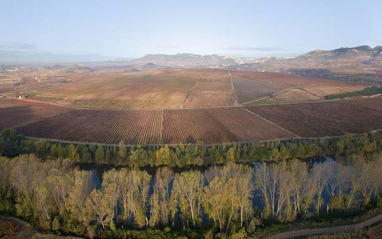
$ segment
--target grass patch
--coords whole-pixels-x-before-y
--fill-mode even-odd
[[[367,88],[360,91],[350,92],[338,94],[336,94],[325,96],[325,99],[340,99],[354,97],[367,96],[371,96],[375,95],[382,94],[382,87],[378,86],[374,86]]]

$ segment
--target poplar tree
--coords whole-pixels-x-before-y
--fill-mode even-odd
[[[203,179],[200,171],[188,171],[180,174],[180,175],[176,174],[174,178],[173,188],[171,198],[172,202],[177,202],[177,206],[179,207],[180,211],[180,215],[183,221],[187,226],[189,219],[195,227],[196,223],[200,221],[201,196],[203,189]],[[172,211],[172,214],[175,215],[177,211]],[[171,208],[176,210],[176,207]]]
[[[105,153],[104,148],[100,145],[99,144],[95,153],[95,162],[99,164],[100,164],[104,163],[105,159]]]
[[[156,173],[155,182],[153,188],[153,192],[150,198],[150,226],[154,226],[160,223],[162,225],[167,226],[170,219],[170,207],[169,203],[171,194],[171,183],[173,179],[173,171],[168,168],[159,168]]]

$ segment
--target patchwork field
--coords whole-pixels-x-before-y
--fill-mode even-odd
[[[382,98],[374,98],[351,100],[325,101],[325,95],[360,90],[370,84],[301,77],[286,74],[232,71],[212,69],[164,69],[104,72],[96,72],[78,67],[69,67],[64,70],[34,71],[20,73],[11,76],[19,79],[16,85],[6,83],[0,85],[0,129],[7,127],[17,127],[20,132],[28,136],[69,141],[117,144],[122,140],[125,144],[132,145],[142,144],[147,145],[190,143],[202,142],[206,144],[213,144],[248,141],[262,141],[295,137],[312,137],[335,136],[348,132],[359,133],[382,128]],[[8,99],[17,95],[27,99]]]
[[[353,104],[349,101],[322,102],[318,103],[285,104],[281,105],[274,105],[254,106],[247,108],[253,112],[270,120],[280,126],[297,134],[302,137],[316,137],[341,135],[346,132],[357,133],[367,132],[376,129],[382,129],[382,111],[374,109],[368,107],[369,104],[378,104],[375,99],[365,99]]]
[[[0,94],[9,97],[20,96],[39,101],[45,101],[80,108],[114,109],[129,110],[156,110],[190,108],[201,108],[222,107],[253,103],[269,98],[271,101],[284,103],[321,100],[327,95],[362,90],[371,84],[338,81],[316,78],[300,77],[288,74],[241,71],[231,71],[216,69],[159,69],[127,71],[97,72],[84,68],[74,66],[57,70],[22,72],[11,77],[19,79],[16,86],[8,83],[0,86]]]
[[[332,80],[316,78],[302,77],[287,74],[260,72],[236,71],[231,71],[232,79],[234,86],[237,99],[239,103],[257,103],[255,101],[263,101],[266,97],[268,102],[278,102],[283,103],[302,102],[323,100],[327,95],[357,91],[364,89],[370,86],[372,84],[356,82],[347,82],[336,80]]]
[[[294,137],[291,133],[278,128],[241,108],[216,109],[170,110],[162,111],[141,111],[75,110],[57,116],[44,119],[38,122],[27,125],[19,128],[18,131],[27,136],[56,139],[67,141],[91,142],[111,144],[118,144],[121,140],[126,144],[131,145],[142,144],[151,145],[169,143],[191,143],[202,142],[208,144],[214,144],[244,141],[257,141],[273,139]]]
[[[236,98],[239,104],[250,102],[267,96],[271,96],[275,93],[283,89],[283,87],[281,86],[274,85],[243,79],[235,77],[232,77],[232,81],[235,91]]]
[[[21,100],[0,100],[0,129],[7,127],[15,127],[24,135],[34,137],[56,139],[66,141],[118,144],[121,140],[128,145],[135,145],[140,144],[147,145],[187,143],[197,143],[214,144],[235,142],[252,141],[256,142],[277,139],[301,137],[320,137],[341,135],[346,132],[355,133],[361,133],[382,128],[382,98],[370,98],[368,99],[344,100],[325,102],[251,106],[246,108],[234,107],[199,109],[187,109],[140,111],[106,110],[77,109],[49,104],[32,102]]]

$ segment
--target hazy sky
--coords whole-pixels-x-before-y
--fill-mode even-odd
[[[149,53],[165,53],[170,54],[184,52],[203,54],[221,54],[239,56],[253,56],[274,55],[279,56],[294,55],[317,49],[331,49],[343,46],[372,45],[382,45],[382,1],[317,0],[249,1],[232,0],[228,1],[214,1],[202,0],[184,1],[180,0],[174,1],[157,0],[149,1],[117,1],[45,0],[0,0],[0,50],[37,51],[71,54],[96,54],[113,57],[139,57]]]

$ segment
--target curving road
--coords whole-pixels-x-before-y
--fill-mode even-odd
[[[343,226],[331,227],[323,228],[309,229],[295,230],[282,233],[271,236],[266,239],[285,239],[299,237],[303,236],[307,236],[323,234],[331,234],[358,230],[356,229],[367,227],[376,223],[380,221],[382,221],[382,214],[379,215],[363,222],[356,224]]]

